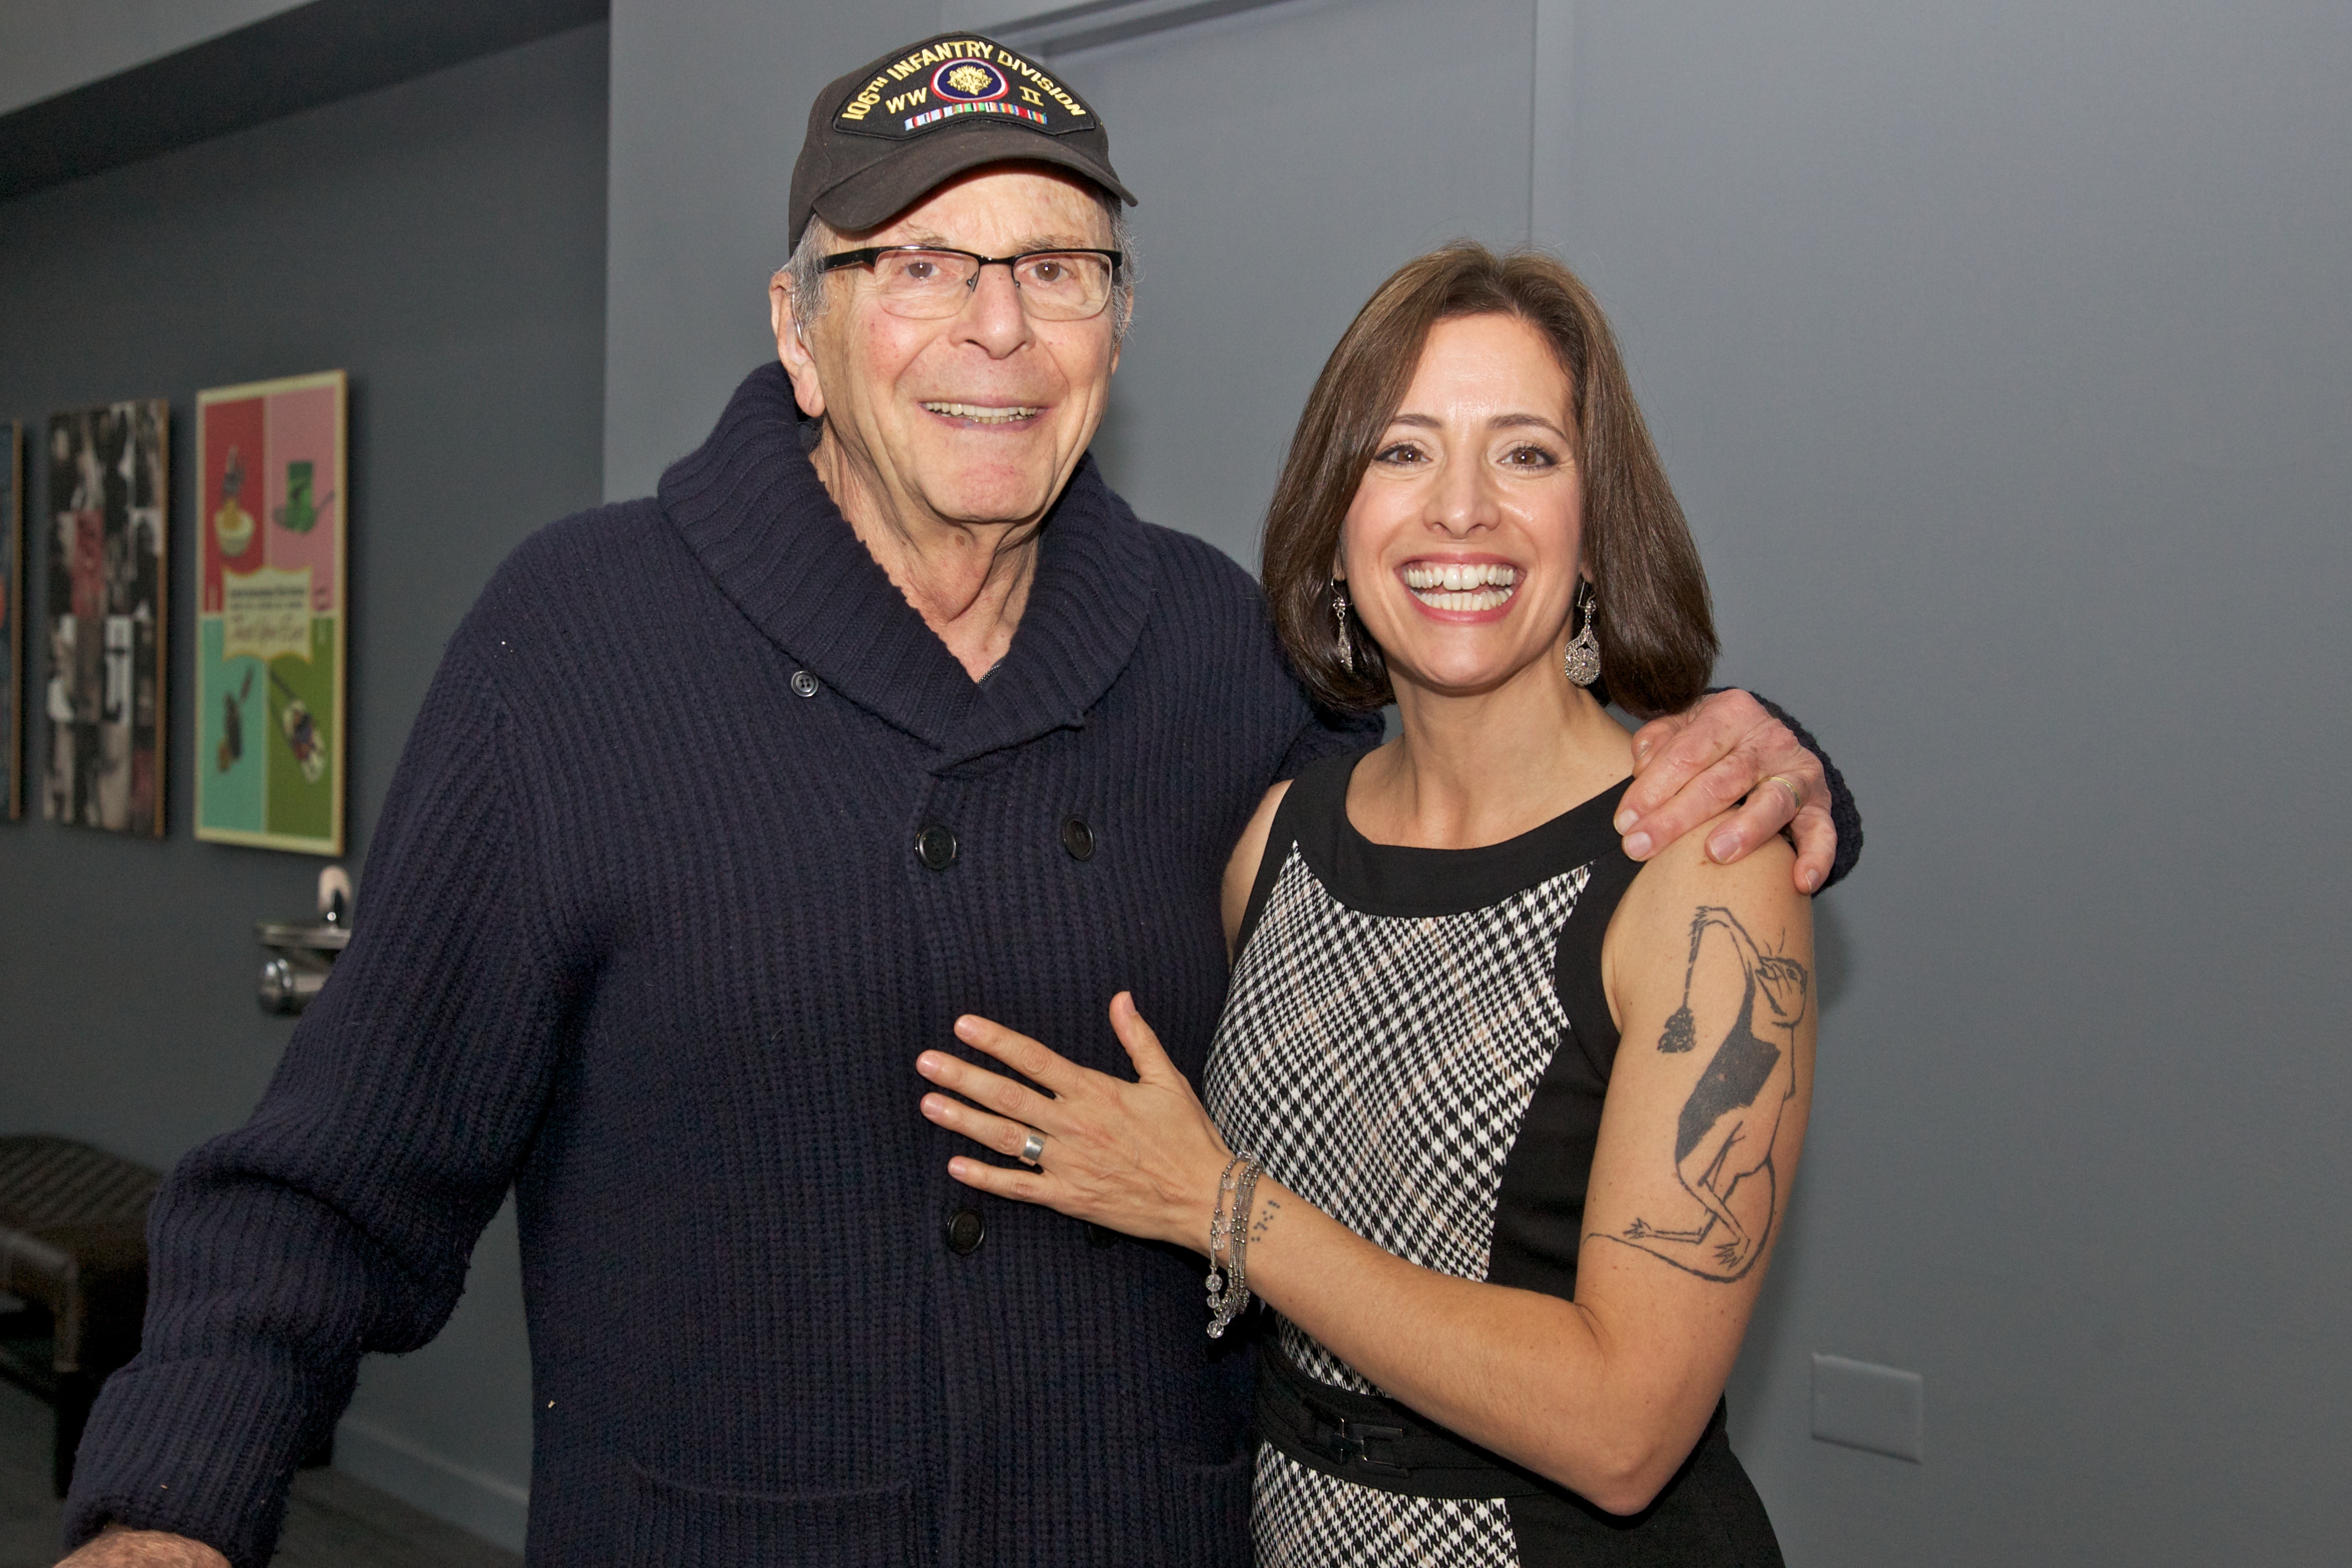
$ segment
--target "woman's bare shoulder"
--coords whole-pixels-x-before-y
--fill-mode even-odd
[[[1700,910],[1725,909],[1760,931],[1774,931],[1786,941],[1801,933],[1810,947],[1811,900],[1793,888],[1794,850],[1778,837],[1735,863],[1719,865],[1706,855],[1706,841],[1732,814],[1727,812],[1689,832],[1643,865],[1628,888],[1611,921],[1603,949],[1603,975],[1612,1004],[1622,1004],[1627,984],[1675,984],[1682,972],[1677,945]]]

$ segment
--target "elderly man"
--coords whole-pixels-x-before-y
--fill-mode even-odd
[[[1289,677],[1252,581],[1207,545],[1137,521],[1088,461],[1128,316],[1119,184],[1093,107],[1013,49],[951,36],[898,51],[833,84],[814,107],[791,194],[794,258],[772,289],[780,363],[749,377],[703,447],[667,472],[657,497],[568,519],[516,552],[452,641],[385,805],[358,934],[248,1125],[192,1153],[158,1202],[146,1348],[108,1387],[90,1422],[68,1514],[75,1563],[264,1563],[294,1466],[338,1418],[363,1352],[420,1346],[450,1313],[477,1235],[511,1185],[519,1205],[536,1394],[530,1558],[547,1564],[1241,1563],[1248,1555],[1247,1354],[1210,1342],[1193,1260],[954,1185],[950,1138],[919,1117],[912,1059],[969,1010],[1003,1020],[1106,1068],[1121,1059],[1104,1007],[1129,987],[1186,1068],[1199,1069],[1225,988],[1218,877],[1265,787],[1313,758],[1375,741],[1377,723],[1318,714]],[[1831,869],[1823,771],[1746,697],[1729,696],[1657,752],[1642,830],[1667,837],[1777,773],[1738,825],[1743,841],[1777,830],[1802,794],[1806,875]]]

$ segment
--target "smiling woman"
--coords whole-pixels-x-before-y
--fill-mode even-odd
[[[1334,705],[1398,704],[1401,733],[1368,756],[1330,758],[1269,791],[1230,860],[1223,891],[1233,979],[1197,1098],[1126,995],[1110,1011],[1137,1081],[1085,1069],[993,1022],[963,1017],[958,1037],[1010,1067],[1025,1084],[927,1051],[925,1115],[1030,1168],[955,1160],[958,1181],[1206,1256],[1213,1338],[1236,1328],[1253,1294],[1272,1308],[1260,1344],[1253,1522],[1259,1568],[1359,1568],[1430,1563],[1778,1567],[1773,1527],[1727,1438],[1721,1396],[1786,1210],[1810,1108],[1814,1030],[1810,918],[1778,841],[1739,865],[1714,865],[1690,839],[1636,865],[1612,832],[1632,773],[1633,742],[1596,696],[1602,673],[1629,709],[1658,712],[1696,697],[1716,649],[1704,575],[1597,306],[1557,260],[1460,245],[1408,264],[1373,298],[1328,363],[1304,414],[1268,525],[1265,580],[1292,664]]]
[[[1704,689],[1717,649],[1706,585],[1680,508],[1666,479],[1604,315],[1580,279],[1551,258],[1532,252],[1499,257],[1467,243],[1438,250],[1401,268],[1365,305],[1329,357],[1304,413],[1269,512],[1263,580],[1303,678],[1327,700],[1345,709],[1376,708],[1394,698],[1380,644],[1365,637],[1360,613],[1348,616],[1354,667],[1340,659],[1333,599],[1339,543],[1360,478],[1392,470],[1400,409],[1427,340],[1444,324],[1516,322],[1534,329],[1566,379],[1566,409],[1502,410],[1498,432],[1551,439],[1580,477],[1584,565],[1594,586],[1602,679],[1595,695],[1644,717],[1685,708]]]

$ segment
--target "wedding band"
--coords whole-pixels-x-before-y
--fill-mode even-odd
[[[1045,1146],[1045,1140],[1043,1134],[1033,1129],[1029,1131],[1020,1152],[1019,1158],[1025,1163],[1034,1164],[1037,1163]]]
[[[1801,812],[1804,804],[1802,794],[1793,782],[1782,774],[1776,773],[1765,779],[1764,784],[1778,784],[1787,791],[1791,800],[1792,811]]]

